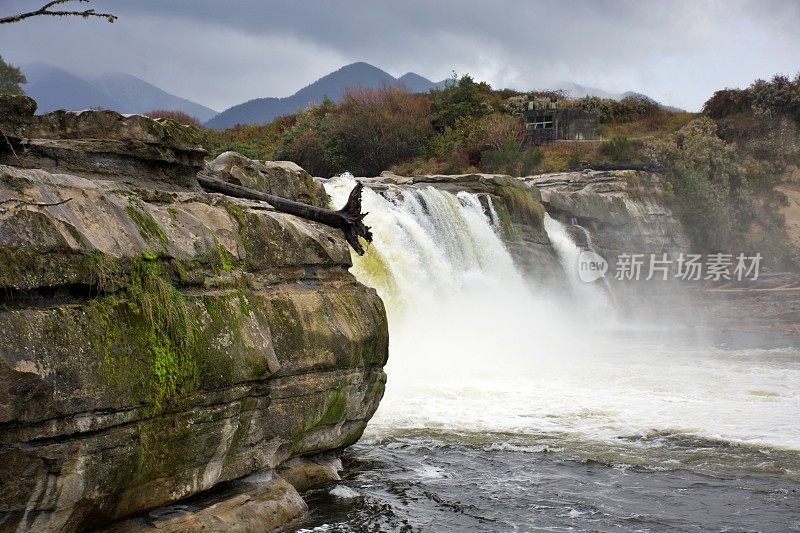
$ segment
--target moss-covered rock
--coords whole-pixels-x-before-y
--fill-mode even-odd
[[[350,256],[342,237],[331,229],[270,210],[263,205],[183,190],[157,194],[117,183],[0,165],[0,197],[26,200],[0,212],[0,416],[0,462],[6,470],[0,481],[0,523],[30,530],[83,530],[214,488],[222,482],[273,469],[293,457],[340,449],[358,439],[384,391],[388,336],[384,307],[374,291],[358,284],[348,271]]]

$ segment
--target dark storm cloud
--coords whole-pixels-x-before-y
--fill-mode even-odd
[[[742,1],[537,1],[503,0],[488,2],[446,0],[389,2],[329,1],[93,0],[94,8],[114,11],[121,19],[113,25],[96,21],[37,20],[0,29],[0,53],[15,62],[46,61],[77,70],[116,70],[130,72],[174,92],[220,109],[252,97],[287,95],[322,75],[349,62],[364,60],[397,75],[411,70],[436,80],[454,71],[471,73],[496,85],[527,89],[573,82],[617,92],[637,90],[669,103],[695,109],[718,87],[746,85],[755,78],[779,72],[793,73],[799,69],[800,43],[796,28],[800,18],[800,3],[794,0]],[[37,2],[30,0],[7,0],[0,4],[2,14]]]

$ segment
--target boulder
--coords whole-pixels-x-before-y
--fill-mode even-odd
[[[320,207],[328,207],[329,199],[321,183],[315,181],[311,175],[295,163],[287,161],[262,161],[252,160],[236,152],[229,151],[223,153],[206,165],[206,172],[216,178],[272,195]]]

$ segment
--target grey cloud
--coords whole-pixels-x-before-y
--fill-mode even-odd
[[[402,2],[330,1],[93,0],[94,8],[113,11],[121,17],[116,25],[85,21],[36,21],[0,29],[0,52],[15,62],[41,60],[76,68],[126,71],[205,104],[223,108],[249,98],[287,94],[344,64],[362,59],[397,75],[410,70],[438,80],[453,71],[471,73],[495,85],[529,89],[569,81],[619,92],[634,89],[669,103],[696,110],[717,87],[742,85],[775,72],[793,73],[799,68],[800,40],[795,29],[800,21],[800,3],[793,1],[715,1],[677,0],[648,2],[627,0],[542,1],[408,0]],[[0,8],[4,12],[32,2],[13,0]]]

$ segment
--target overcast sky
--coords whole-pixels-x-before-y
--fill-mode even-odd
[[[754,79],[780,72],[793,75],[800,70],[800,0],[562,0],[540,1],[508,0],[467,1],[445,0],[395,0],[390,2],[345,0],[92,0],[91,7],[120,16],[114,25],[101,20],[61,19],[34,19],[0,27],[0,54],[11,63],[48,62],[75,72],[127,72],[169,91],[219,110],[255,97],[285,96],[345,64],[363,60],[398,76],[410,70],[437,81],[449,76],[451,72],[468,73],[495,86],[529,90],[571,82],[619,93],[633,89],[665,103],[696,111],[716,88],[746,86]],[[40,0],[0,0],[0,16],[40,7]]]

